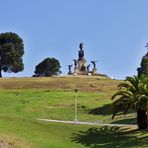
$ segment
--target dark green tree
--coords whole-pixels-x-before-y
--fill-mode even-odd
[[[134,109],[137,113],[137,122],[139,129],[145,129],[148,127],[147,118],[147,110],[148,92],[148,78],[143,75],[139,78],[138,76],[131,77],[127,77],[126,80],[129,83],[122,83],[118,85],[119,90],[112,96],[112,99],[115,100],[112,105],[113,105],[113,118],[119,112],[123,112],[125,115],[129,109]]]
[[[141,68],[140,66],[137,70],[138,72],[138,76],[141,76],[143,74],[148,75],[148,53],[142,57],[141,64]]]
[[[49,58],[49,57],[45,59],[35,67],[35,73],[34,71],[36,77],[37,76],[47,76],[58,75],[60,72],[60,68],[61,68],[60,64],[58,60],[54,58]]]
[[[7,33],[1,33],[0,36],[0,77],[2,77],[2,71],[5,72],[12,72],[16,73],[23,70],[24,68],[23,60],[22,57],[24,54],[24,47],[23,40],[15,33],[9,32],[5,32]]]
[[[143,74],[147,76],[148,76],[148,51],[142,58],[140,66],[137,70],[138,71],[138,75],[139,77]],[[145,47],[148,49],[148,42]]]

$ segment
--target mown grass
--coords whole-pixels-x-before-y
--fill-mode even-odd
[[[75,125],[56,123],[49,123],[42,121],[36,120],[39,118],[55,119],[64,120],[74,120],[74,95],[75,97],[74,89],[77,88],[79,89],[78,98],[78,120],[83,121],[91,121],[95,122],[100,121],[115,122],[110,120],[111,118],[110,104],[111,102],[110,98],[112,94],[116,91],[116,85],[121,81],[113,80],[109,80],[81,78],[12,78],[5,78],[0,80],[0,141],[7,141],[13,147],[58,148],[63,148],[90,147],[94,148],[99,147],[129,147],[132,145],[135,147],[140,147],[140,145],[144,146],[148,146],[146,142],[148,135],[146,131],[139,132],[132,129],[103,127],[83,125]],[[118,122],[124,123],[123,118]],[[126,123],[128,123],[127,119],[124,119]],[[119,143],[114,139],[118,139]],[[133,143],[129,143],[130,140]]]

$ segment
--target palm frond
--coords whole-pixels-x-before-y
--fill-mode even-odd
[[[125,83],[121,83],[117,86],[119,90],[123,89],[127,89],[131,86],[129,84]]]
[[[138,77],[139,76],[134,76],[132,77],[126,77],[126,80],[124,81],[128,81],[131,85],[132,87],[133,85],[133,89],[134,87],[136,91],[138,88],[138,87],[140,80]]]
[[[130,97],[131,96],[131,92],[126,90],[120,90],[114,94],[111,98],[111,100],[113,100],[118,96],[122,96],[126,98],[126,97]]]
[[[124,112],[122,113],[126,114],[130,108],[139,109],[145,110],[146,106],[146,102],[148,101],[148,77],[143,77],[139,78],[138,76],[134,76],[132,77],[126,77],[125,81],[127,82],[123,83],[122,83],[118,85],[118,91],[110,98],[115,101],[112,104],[113,114],[112,118],[114,118],[117,113],[120,112]]]

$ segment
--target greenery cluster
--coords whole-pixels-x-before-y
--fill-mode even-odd
[[[23,41],[16,33],[6,32],[8,33],[4,33],[0,34],[0,77],[2,77],[1,71],[8,72],[12,72],[16,73],[23,70],[24,68],[23,61],[22,57],[24,53],[24,46]]]
[[[24,54],[24,47],[23,40],[15,33],[9,32],[5,32],[7,33],[1,33],[0,36],[0,77],[2,77],[2,71],[7,72],[12,72],[16,73],[23,70],[24,69],[23,58],[22,58]],[[54,58],[47,58],[45,59],[35,67],[35,75],[33,76],[50,76],[59,74],[60,70],[60,64],[58,60]]]
[[[118,85],[119,92],[118,90],[112,97],[113,101],[115,98],[115,100],[113,103],[113,118],[117,113],[121,111],[125,114],[126,114],[128,110],[133,109],[137,112],[137,121],[139,129],[144,129],[148,127],[147,113],[148,111],[147,107],[148,97],[148,78],[143,75],[139,78],[138,76],[128,77],[127,77],[125,81],[128,81],[128,83],[122,83]]]
[[[35,75],[33,76],[49,76],[58,75],[60,71],[58,70],[61,68],[60,64],[58,60],[54,58],[47,58],[45,59],[35,67],[35,73],[34,71]]]
[[[133,109],[137,112],[137,122],[139,129],[146,129],[148,126],[148,52],[146,55],[142,57],[141,63],[141,67],[138,68],[138,76],[128,77],[124,80],[127,81],[127,82],[119,84],[118,87],[119,91],[118,91],[112,96],[112,100],[116,99],[115,100],[112,105],[113,105],[113,118],[117,113],[122,111],[125,115],[126,114],[128,110]]]
[[[141,64],[141,68],[140,66],[137,70],[138,72],[138,76],[141,76],[143,74],[148,75],[148,53],[142,57]]]

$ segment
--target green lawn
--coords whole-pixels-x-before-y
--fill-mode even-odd
[[[48,87],[47,82],[44,82],[45,79],[29,79],[30,81],[24,78],[23,83],[23,87],[18,86],[15,82],[19,82],[19,79],[7,79],[6,82],[8,83],[4,83],[4,79],[0,80],[1,85],[0,98],[0,143],[3,142],[3,143],[7,142],[10,147],[18,147],[43,148],[78,148],[89,147],[93,148],[102,147],[108,148],[115,147],[148,147],[147,140],[148,140],[147,135],[148,137],[147,131],[140,132],[135,129],[130,128],[104,127],[83,125],[79,125],[56,123],[52,123],[36,120],[39,118],[55,119],[64,120],[74,120],[74,89],[79,82],[80,86],[80,90],[78,94],[78,119],[81,121],[92,121],[96,122],[100,120],[106,122],[131,123],[135,123],[135,118],[131,118],[127,119],[122,118],[118,121],[111,121],[111,115],[110,104],[111,102],[110,98],[113,93],[116,89],[117,81],[107,80],[100,80],[93,79],[86,82],[82,78],[74,83],[74,79],[62,80],[63,85],[56,89],[54,85]],[[50,78],[48,82],[57,81],[56,86],[58,86],[58,78]],[[94,86],[90,90],[92,91],[88,91],[88,87],[91,84],[95,85],[95,89]],[[33,85],[37,86],[36,83],[43,86],[41,88],[34,88]],[[81,86],[83,82],[89,84],[85,86]],[[13,82],[13,87],[8,85]],[[110,84],[110,86],[106,84]]]

